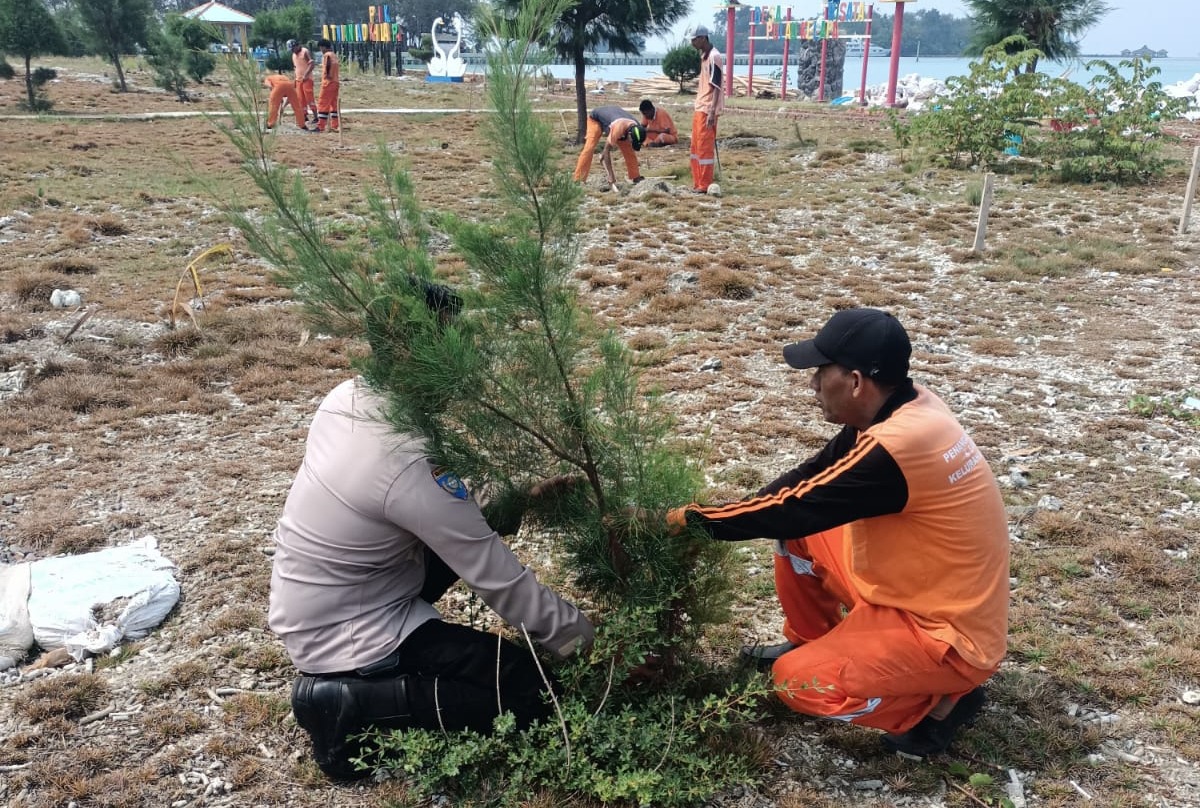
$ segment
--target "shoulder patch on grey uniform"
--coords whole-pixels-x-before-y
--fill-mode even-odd
[[[438,486],[457,499],[464,500],[468,499],[469,495],[469,491],[461,479],[453,472],[436,466],[431,473]]]

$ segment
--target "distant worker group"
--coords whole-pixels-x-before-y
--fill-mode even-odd
[[[634,116],[618,106],[601,106],[589,112],[584,145],[578,157],[573,177],[578,183],[586,180],[591,168],[594,152],[602,137],[606,137],[601,159],[606,171],[608,186],[616,190],[616,180],[611,161],[611,149],[619,149],[625,160],[628,178],[635,185],[643,180],[637,155],[643,145],[663,147],[679,143],[678,131],[668,112],[644,98],[638,108],[642,118],[640,124]],[[725,102],[723,84],[725,65],[724,56],[711,44],[709,28],[696,25],[687,33],[691,46],[701,54],[701,66],[693,114],[689,158],[693,193],[706,194],[713,185],[716,162],[716,137],[718,120],[724,109]]]
[[[294,39],[285,44],[292,55],[294,74],[291,79],[281,75],[269,75],[264,78],[264,86],[269,90],[267,130],[273,130],[278,120],[283,102],[287,101],[293,110],[297,127],[303,131],[312,131],[308,125],[310,120],[315,122],[317,132],[340,131],[340,63],[330,40],[322,38],[316,44],[322,54],[320,95],[315,97],[313,76],[316,64],[309,50]]]

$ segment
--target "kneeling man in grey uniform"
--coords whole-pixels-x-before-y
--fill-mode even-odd
[[[349,761],[361,751],[348,737],[371,727],[490,731],[499,712],[512,712],[522,727],[550,713],[545,683],[528,648],[489,633],[444,621],[433,605],[459,577],[510,625],[524,628],[533,640],[559,659],[589,648],[594,629],[582,611],[540,583],[501,540],[461,481],[451,472],[432,466],[417,438],[397,433],[381,419],[387,404],[357,379],[341,383],[321,403],[308,435],[303,463],[291,488],[276,530],[269,614],[269,627],[281,638],[300,675],[293,684],[292,709],[299,724],[312,737],[314,758],[326,775],[340,780],[367,776]]]

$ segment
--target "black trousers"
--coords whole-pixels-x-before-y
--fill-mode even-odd
[[[326,774],[337,779],[351,779],[368,775],[370,771],[355,771],[350,759],[361,754],[360,744],[346,738],[371,728],[390,729],[417,728],[448,731],[468,729],[483,733],[490,732],[494,720],[501,712],[513,712],[519,726],[527,726],[551,712],[545,684],[530,649],[486,632],[433,619],[416,628],[387,658],[355,671],[299,677],[293,685],[292,704],[297,721],[313,740],[314,759]],[[427,576],[421,599],[434,603],[458,578],[433,552],[426,550]]]

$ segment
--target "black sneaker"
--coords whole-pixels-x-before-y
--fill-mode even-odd
[[[639,176],[635,178],[630,182],[635,185],[642,182],[645,178],[643,176]]]
[[[777,644],[764,646],[758,644],[743,646],[740,652],[740,657],[743,661],[754,665],[758,670],[763,671],[769,670],[777,660],[785,654],[800,646],[788,641]]]
[[[902,734],[885,734],[881,740],[885,749],[907,757],[921,759],[944,752],[949,748],[960,728],[974,724],[987,700],[983,687],[977,687],[959,699],[945,719],[938,720],[927,716],[909,731]]]

